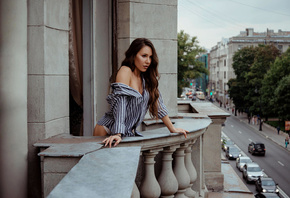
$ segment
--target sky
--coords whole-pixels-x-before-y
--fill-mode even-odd
[[[209,50],[224,38],[228,38],[239,35],[240,31],[244,31],[248,28],[254,28],[254,32],[265,32],[267,28],[273,30],[277,33],[280,28],[283,31],[290,31],[290,0],[178,0],[178,31],[183,30],[192,37],[196,36],[199,42],[199,45]]]

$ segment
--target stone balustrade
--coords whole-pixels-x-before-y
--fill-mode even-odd
[[[199,197],[202,190],[202,185],[193,185],[197,182],[203,181],[202,164],[202,138],[211,121],[208,117],[203,119],[172,119],[176,127],[184,128],[189,131],[186,139],[182,134],[171,133],[164,127],[142,132],[145,137],[127,137],[115,148],[103,148],[101,141],[104,137],[77,137],[65,135],[55,137],[38,142],[35,146],[42,148],[42,152],[40,152],[42,167],[43,197],[67,197],[67,191],[73,192],[82,189],[87,189],[86,191],[91,193],[91,197],[98,194],[101,188],[106,193],[109,186],[114,186],[114,189],[110,189],[110,198],[121,193],[129,190],[133,197]],[[103,161],[112,161],[114,156],[109,153],[112,149],[120,148],[124,150],[118,152],[127,153],[130,149],[140,147],[140,157],[125,156],[114,163],[125,164],[129,160],[133,164],[139,161],[138,169],[130,171],[135,173],[135,177],[129,181],[121,181],[118,179],[113,179],[107,184],[102,180],[108,175],[114,175],[119,178],[126,178],[119,169],[112,169],[109,164],[106,168],[100,167]],[[78,168],[85,166],[85,164],[95,163],[95,173],[88,169],[91,173],[87,175],[86,170]],[[86,156],[93,155],[97,156],[100,161],[90,162],[90,160],[86,161]],[[86,181],[82,181],[82,174],[89,176]],[[68,197],[77,197],[78,193],[70,193]],[[119,182],[128,184],[127,188],[121,187]],[[200,160],[196,163],[192,158]],[[128,169],[134,169],[133,167],[127,166]],[[98,169],[103,170],[101,174]],[[70,168],[64,169],[65,166]],[[90,184],[95,182],[95,185]],[[97,188],[95,186],[102,186]]]
[[[125,197],[152,197],[206,197],[207,187],[219,189],[224,186],[218,184],[214,184],[224,180],[220,170],[220,126],[225,120],[228,114],[221,112],[214,113],[214,107],[208,104],[211,111],[205,111],[201,105],[195,108],[191,103],[182,103],[182,113],[179,113],[177,118],[171,119],[175,126],[179,128],[183,128],[189,131],[187,138],[180,134],[172,134],[160,122],[154,121],[145,121],[142,127],[142,129],[147,131],[142,131],[143,137],[125,137],[117,147],[113,148],[104,148],[102,143],[103,137],[77,137],[64,134],[38,142],[34,145],[40,148],[41,165],[42,175],[43,197],[78,197],[80,189],[86,192],[84,197],[117,197],[122,194]],[[131,150],[139,148],[139,156],[128,154]],[[87,167],[87,164],[93,164],[94,171],[78,167]],[[111,163],[104,167],[104,162]],[[209,181],[210,177],[217,181]],[[119,168],[113,168],[117,163]],[[210,154],[206,152],[216,150]],[[115,175],[107,179],[108,175]],[[85,179],[80,175],[86,175]],[[212,158],[211,163],[208,157]],[[132,164],[137,164],[137,166],[132,166]],[[106,192],[111,192],[108,194],[103,194]],[[126,176],[130,173],[131,177]],[[67,191],[72,192],[68,195]]]

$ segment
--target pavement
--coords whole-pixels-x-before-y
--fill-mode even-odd
[[[209,192],[208,194],[208,198],[254,198],[254,195],[247,187],[239,177],[228,162],[226,158],[222,155],[221,160],[221,171],[224,175],[224,190],[221,192]],[[248,123],[247,114],[245,113],[241,113],[236,116],[232,115],[233,116],[238,119],[242,122],[244,122],[249,125],[259,133],[265,137],[271,140],[284,149],[290,151],[290,147],[288,144],[288,148],[285,148],[285,139],[288,134],[282,131],[278,134],[276,128],[273,127],[263,122],[262,131],[259,130],[259,125],[250,123],[251,124]],[[231,113],[231,111],[227,111],[224,107],[219,107],[223,110],[229,113]],[[218,105],[219,104],[215,103],[214,104],[218,106]]]

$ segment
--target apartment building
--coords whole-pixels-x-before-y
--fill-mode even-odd
[[[209,65],[209,73],[210,71],[209,80],[209,92],[212,91],[215,98],[220,101],[224,104],[228,103],[231,107],[233,105],[227,93],[228,89],[228,85],[227,84],[230,79],[235,78],[234,70],[232,66],[233,60],[233,56],[235,52],[244,47],[251,46],[257,46],[260,44],[272,44],[276,46],[282,53],[286,51],[290,45],[290,31],[286,31],[278,30],[278,32],[268,29],[264,32],[259,33],[254,31],[254,28],[248,28],[244,31],[241,31],[239,35],[232,37],[228,39],[223,39],[219,42],[212,48],[210,52]]]

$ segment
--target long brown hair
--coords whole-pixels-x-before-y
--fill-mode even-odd
[[[128,66],[133,71],[134,71],[136,67],[134,63],[135,57],[140,50],[145,46],[149,46],[151,48],[152,52],[151,63],[146,72],[142,73],[143,76],[145,80],[146,84],[145,86],[149,93],[149,99],[148,103],[149,107],[149,112],[151,117],[157,119],[158,117],[158,97],[159,99],[158,82],[159,78],[160,78],[158,70],[158,64],[159,62],[157,54],[154,46],[151,41],[145,38],[136,38],[131,44],[129,48],[125,53],[125,58],[122,62],[121,66]]]

